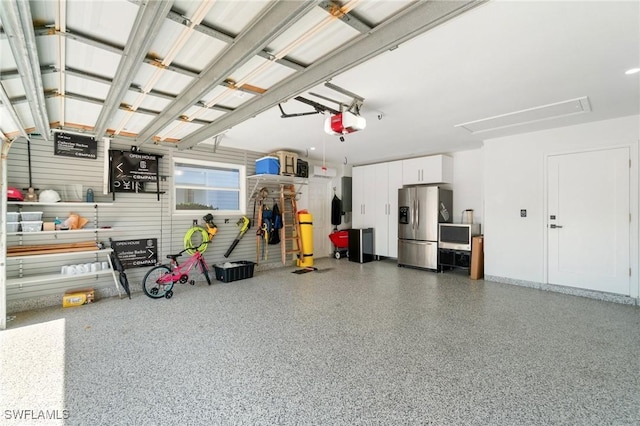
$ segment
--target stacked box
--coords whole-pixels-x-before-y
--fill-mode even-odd
[[[280,170],[279,175],[297,176],[297,170],[298,154],[293,152],[285,151],[277,151],[270,154],[270,156],[274,156],[278,158],[280,166]]]
[[[41,221],[42,219],[43,212],[24,212],[24,210],[21,214],[21,220],[24,221]]]
[[[298,177],[307,178],[309,177],[309,169],[308,162],[300,159],[298,159],[297,162],[297,175]]]
[[[229,282],[253,277],[255,263],[250,261],[236,261],[232,263],[237,265],[235,266],[225,268],[221,265],[214,265],[216,279],[223,282]]]
[[[22,231],[23,232],[38,232],[42,230],[42,226],[43,222],[41,221],[21,221],[20,223]]]
[[[279,175],[279,163],[277,157],[270,156],[266,156],[256,160],[256,174],[270,174]]]

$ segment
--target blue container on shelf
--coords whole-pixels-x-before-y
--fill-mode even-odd
[[[279,175],[279,161],[277,157],[266,156],[256,160],[256,174],[268,174]]]

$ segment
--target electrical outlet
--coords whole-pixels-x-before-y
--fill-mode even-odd
[[[520,217],[527,217],[527,210],[525,209],[521,209],[520,212]]]

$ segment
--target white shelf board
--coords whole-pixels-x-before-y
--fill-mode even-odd
[[[38,259],[53,257],[76,256],[90,254],[112,253],[110,252],[114,251],[110,248],[106,248],[104,249],[100,249],[84,251],[66,252],[62,253],[40,254],[33,255],[15,256],[7,256],[6,259],[7,261],[20,260],[39,258]]]
[[[7,232],[6,236],[15,235],[19,235],[34,236],[38,235],[63,234],[74,234],[85,233],[108,232],[118,230],[113,228],[95,228],[83,229],[85,228],[77,230],[62,230],[46,231],[24,232],[21,231],[17,232]]]
[[[109,232],[117,229],[111,228],[91,228],[87,229],[83,228],[78,230],[63,230],[45,231],[25,232],[19,231],[21,232],[7,232],[6,235],[8,236],[15,235],[32,236],[41,235],[46,234],[44,235],[57,234],[65,234],[88,233],[105,232]]]
[[[51,274],[28,276],[21,278],[7,278],[7,287],[12,288],[19,287],[26,284],[42,283],[47,282],[63,280],[93,277],[103,275],[112,275],[113,271],[110,269],[92,272],[72,275],[64,274]]]
[[[54,203],[32,202],[8,201],[6,205],[21,206],[78,206],[82,207],[105,206],[109,206],[113,205],[113,202],[60,202]]]
[[[253,180],[259,180],[276,183],[283,183],[304,184],[308,184],[308,180],[309,179],[295,176],[278,175],[270,174],[258,174],[254,175],[251,175],[246,178]]]
[[[291,184],[300,186],[308,184],[308,179],[294,176],[279,175],[269,174],[259,174],[255,175],[251,175],[246,178],[250,180],[256,182],[250,192],[248,199],[251,200],[258,189],[261,182],[276,184]]]

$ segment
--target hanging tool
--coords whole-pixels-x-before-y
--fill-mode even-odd
[[[251,225],[251,221],[247,216],[243,216],[237,221],[236,226],[240,227],[240,230],[238,234],[232,244],[223,256],[227,259],[231,253],[239,242],[243,237],[250,227]]]
[[[24,201],[31,202],[35,202],[39,200],[35,191],[39,188],[34,188],[32,182],[32,178],[31,155],[31,148],[30,139],[27,139],[28,161],[29,186],[29,188],[24,189],[27,190],[27,194],[24,198]]]

